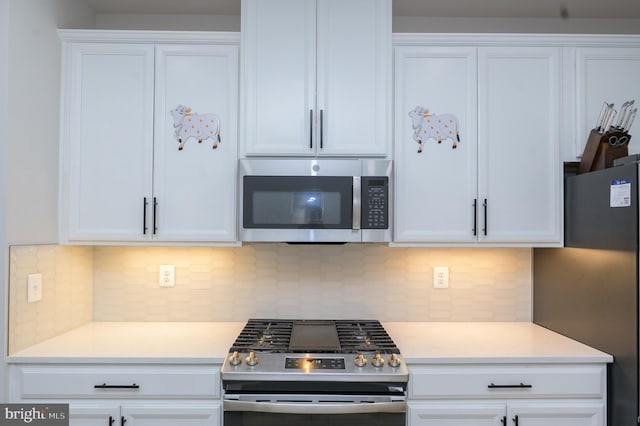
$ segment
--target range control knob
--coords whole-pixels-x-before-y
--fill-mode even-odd
[[[391,367],[396,368],[400,366],[401,365],[401,361],[399,357],[395,354],[392,354],[388,361],[388,363]]]
[[[363,354],[358,354],[354,360],[354,364],[359,367],[363,367],[366,366],[367,362],[367,360]]]
[[[234,351],[232,355],[229,358],[229,363],[234,366],[240,365],[242,363],[242,359],[241,357],[237,351]]]
[[[259,357],[254,353],[256,352],[251,351],[245,360],[246,364],[250,366],[254,366],[258,364],[259,362]]]
[[[374,357],[371,360],[371,364],[375,367],[379,368],[384,366],[385,362],[384,358],[379,354],[381,353],[376,353]]]

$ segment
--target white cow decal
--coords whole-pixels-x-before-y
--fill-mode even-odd
[[[216,149],[221,141],[220,132],[220,121],[217,115],[213,114],[197,114],[192,112],[191,108],[181,105],[179,105],[174,109],[169,112],[173,118],[174,135],[179,144],[178,149],[182,150],[186,141],[193,136],[201,144],[204,140],[213,139],[213,149]]]
[[[456,149],[457,145],[460,140],[458,128],[458,120],[456,116],[452,114],[441,114],[435,115],[430,113],[428,109],[418,106],[408,113],[412,121],[412,127],[414,131],[413,138],[419,145],[417,153],[421,153],[423,148],[423,143],[429,139],[433,139],[440,143],[444,140],[448,139],[452,141],[452,149]]]

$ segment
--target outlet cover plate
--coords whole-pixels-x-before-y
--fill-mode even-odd
[[[449,288],[449,268],[445,266],[443,267],[434,267],[433,284],[434,288]]]
[[[159,287],[175,287],[175,265],[160,265],[159,274]]]
[[[40,301],[42,298],[42,274],[38,273],[34,274],[29,274],[27,277],[27,303],[30,303]]]

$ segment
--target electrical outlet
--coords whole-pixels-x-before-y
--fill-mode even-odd
[[[27,277],[27,302],[30,303],[42,300],[42,274],[37,273],[35,274],[29,274]]]
[[[445,266],[446,267],[434,267],[433,284],[434,288],[449,288],[449,268]]]
[[[175,283],[175,265],[160,265],[159,274],[159,287],[174,287]]]

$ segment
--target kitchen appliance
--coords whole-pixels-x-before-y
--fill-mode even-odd
[[[261,424],[261,426],[354,425],[405,426],[408,371],[398,349],[381,324],[375,320],[308,320],[250,319],[234,343],[222,368],[224,426],[244,426]]]
[[[608,368],[608,426],[628,426],[640,423],[639,378],[639,266],[639,210],[638,163],[629,163],[623,165],[567,178],[565,206],[565,248],[534,250],[534,277],[533,306],[535,323],[613,355],[615,360]]]
[[[387,242],[391,240],[391,184],[392,162],[388,160],[332,159],[248,159],[239,162],[241,216],[240,239],[246,241],[315,243],[336,242]]]

